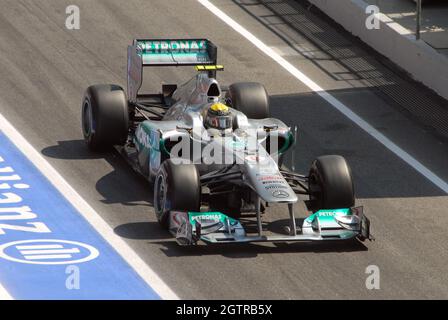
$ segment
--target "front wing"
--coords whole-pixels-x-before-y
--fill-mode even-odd
[[[347,240],[357,238],[362,241],[367,240],[373,240],[370,230],[370,221],[363,213],[362,207],[333,210],[320,210],[304,220],[302,227],[297,229],[294,235],[284,235],[280,234],[266,235],[257,234],[255,235],[248,235],[240,222],[220,212],[188,212],[174,211],[170,213],[170,231],[180,245],[193,245],[200,241],[208,244],[227,243],[274,242],[322,241]]]

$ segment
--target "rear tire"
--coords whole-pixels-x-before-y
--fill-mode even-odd
[[[227,94],[227,98],[233,108],[245,114],[248,118],[255,119],[262,119],[270,117],[269,102],[269,97],[266,90],[262,84],[254,82],[243,82],[230,85]]]
[[[173,210],[199,212],[200,208],[201,192],[200,177],[195,165],[191,164],[182,164],[176,165],[169,159],[164,161],[159,170],[154,181],[154,199],[153,203],[158,222],[167,230],[169,227],[169,212]]]
[[[97,151],[109,148],[114,145],[121,145],[125,143],[128,135],[129,123],[129,116],[127,99],[123,89],[116,85],[95,85],[89,87],[85,92],[82,105],[82,128],[84,139],[91,150]]]
[[[333,209],[353,207],[355,202],[354,187],[352,179],[351,170],[346,161],[342,156],[335,155],[319,156],[312,164],[309,175],[309,179],[310,199],[313,204],[313,210],[317,211],[321,209]]]

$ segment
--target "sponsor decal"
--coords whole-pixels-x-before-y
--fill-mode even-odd
[[[206,215],[202,215],[193,217],[192,218],[193,221],[197,221],[201,223],[213,223],[221,221],[221,216],[217,214],[204,214]]]
[[[246,156],[245,158],[248,162],[252,163],[257,162],[262,162],[266,160],[266,157],[261,156],[257,155],[248,155],[250,156]]]
[[[152,54],[160,54],[169,53],[176,50],[176,53],[186,53],[202,51],[207,51],[207,42],[204,40],[165,40],[167,41],[160,40],[155,41],[145,41],[139,42],[138,46],[139,46],[145,55],[145,53]]]
[[[258,172],[257,176],[262,175],[267,175],[274,174],[278,171],[277,170],[273,165],[267,165],[269,166],[260,167],[259,170],[259,174]]]
[[[283,181],[283,177],[282,176],[278,174],[274,175],[261,175],[257,174],[258,177],[256,178],[260,181]]]
[[[268,181],[262,181],[262,184],[286,184],[286,182],[282,180],[272,180]]]
[[[328,211],[326,212],[319,212],[318,215],[320,217],[327,217],[331,216],[331,217],[335,215],[335,212]]]
[[[150,136],[147,134],[142,125],[141,125],[136,129],[135,136],[135,137],[137,141],[137,147],[140,151],[140,148],[139,147],[141,146],[145,148],[149,148],[151,144],[150,140]]]
[[[202,224],[208,223],[212,223],[223,222],[227,219],[229,219],[229,221],[232,225],[234,222],[238,223],[238,221],[219,212],[208,212],[198,213],[191,212],[189,213],[190,219],[190,221],[193,225],[196,220]]]
[[[10,166],[2,166],[0,168],[0,191],[2,191],[0,201],[0,229],[0,235],[4,235],[14,231],[33,233],[50,233],[52,232],[48,226],[43,221],[35,221],[38,219],[38,215],[34,209],[32,209],[29,203],[24,203],[24,195],[27,190],[30,189],[30,185],[22,182],[21,176],[15,172],[14,168]],[[4,162],[4,158],[0,157],[0,164]]]
[[[80,242],[63,240],[47,239],[41,239],[39,240],[24,240],[7,243],[0,246],[0,258],[15,262],[29,264],[51,265],[74,264],[81,263],[93,260],[99,256],[99,251],[92,246]]]
[[[349,215],[350,211],[350,209],[346,208],[347,209],[327,210],[320,210],[308,217],[305,221],[311,223],[316,218],[320,218],[323,220],[332,220],[336,217],[341,216],[345,216]]]
[[[345,216],[350,214],[350,209],[346,208],[348,209],[327,210],[321,210],[316,213],[317,216],[320,217],[328,217],[341,216]]]
[[[266,191],[267,190],[274,189],[288,189],[288,186],[277,184],[275,185],[271,185],[265,186]]]

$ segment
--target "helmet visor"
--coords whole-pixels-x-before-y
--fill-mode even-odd
[[[209,120],[208,123],[210,127],[221,130],[232,128],[232,120],[231,116],[209,116]]]

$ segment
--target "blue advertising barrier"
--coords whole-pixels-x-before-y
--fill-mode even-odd
[[[30,161],[8,139],[4,134],[0,132],[0,282],[14,299],[161,299],[147,284],[79,213]]]

